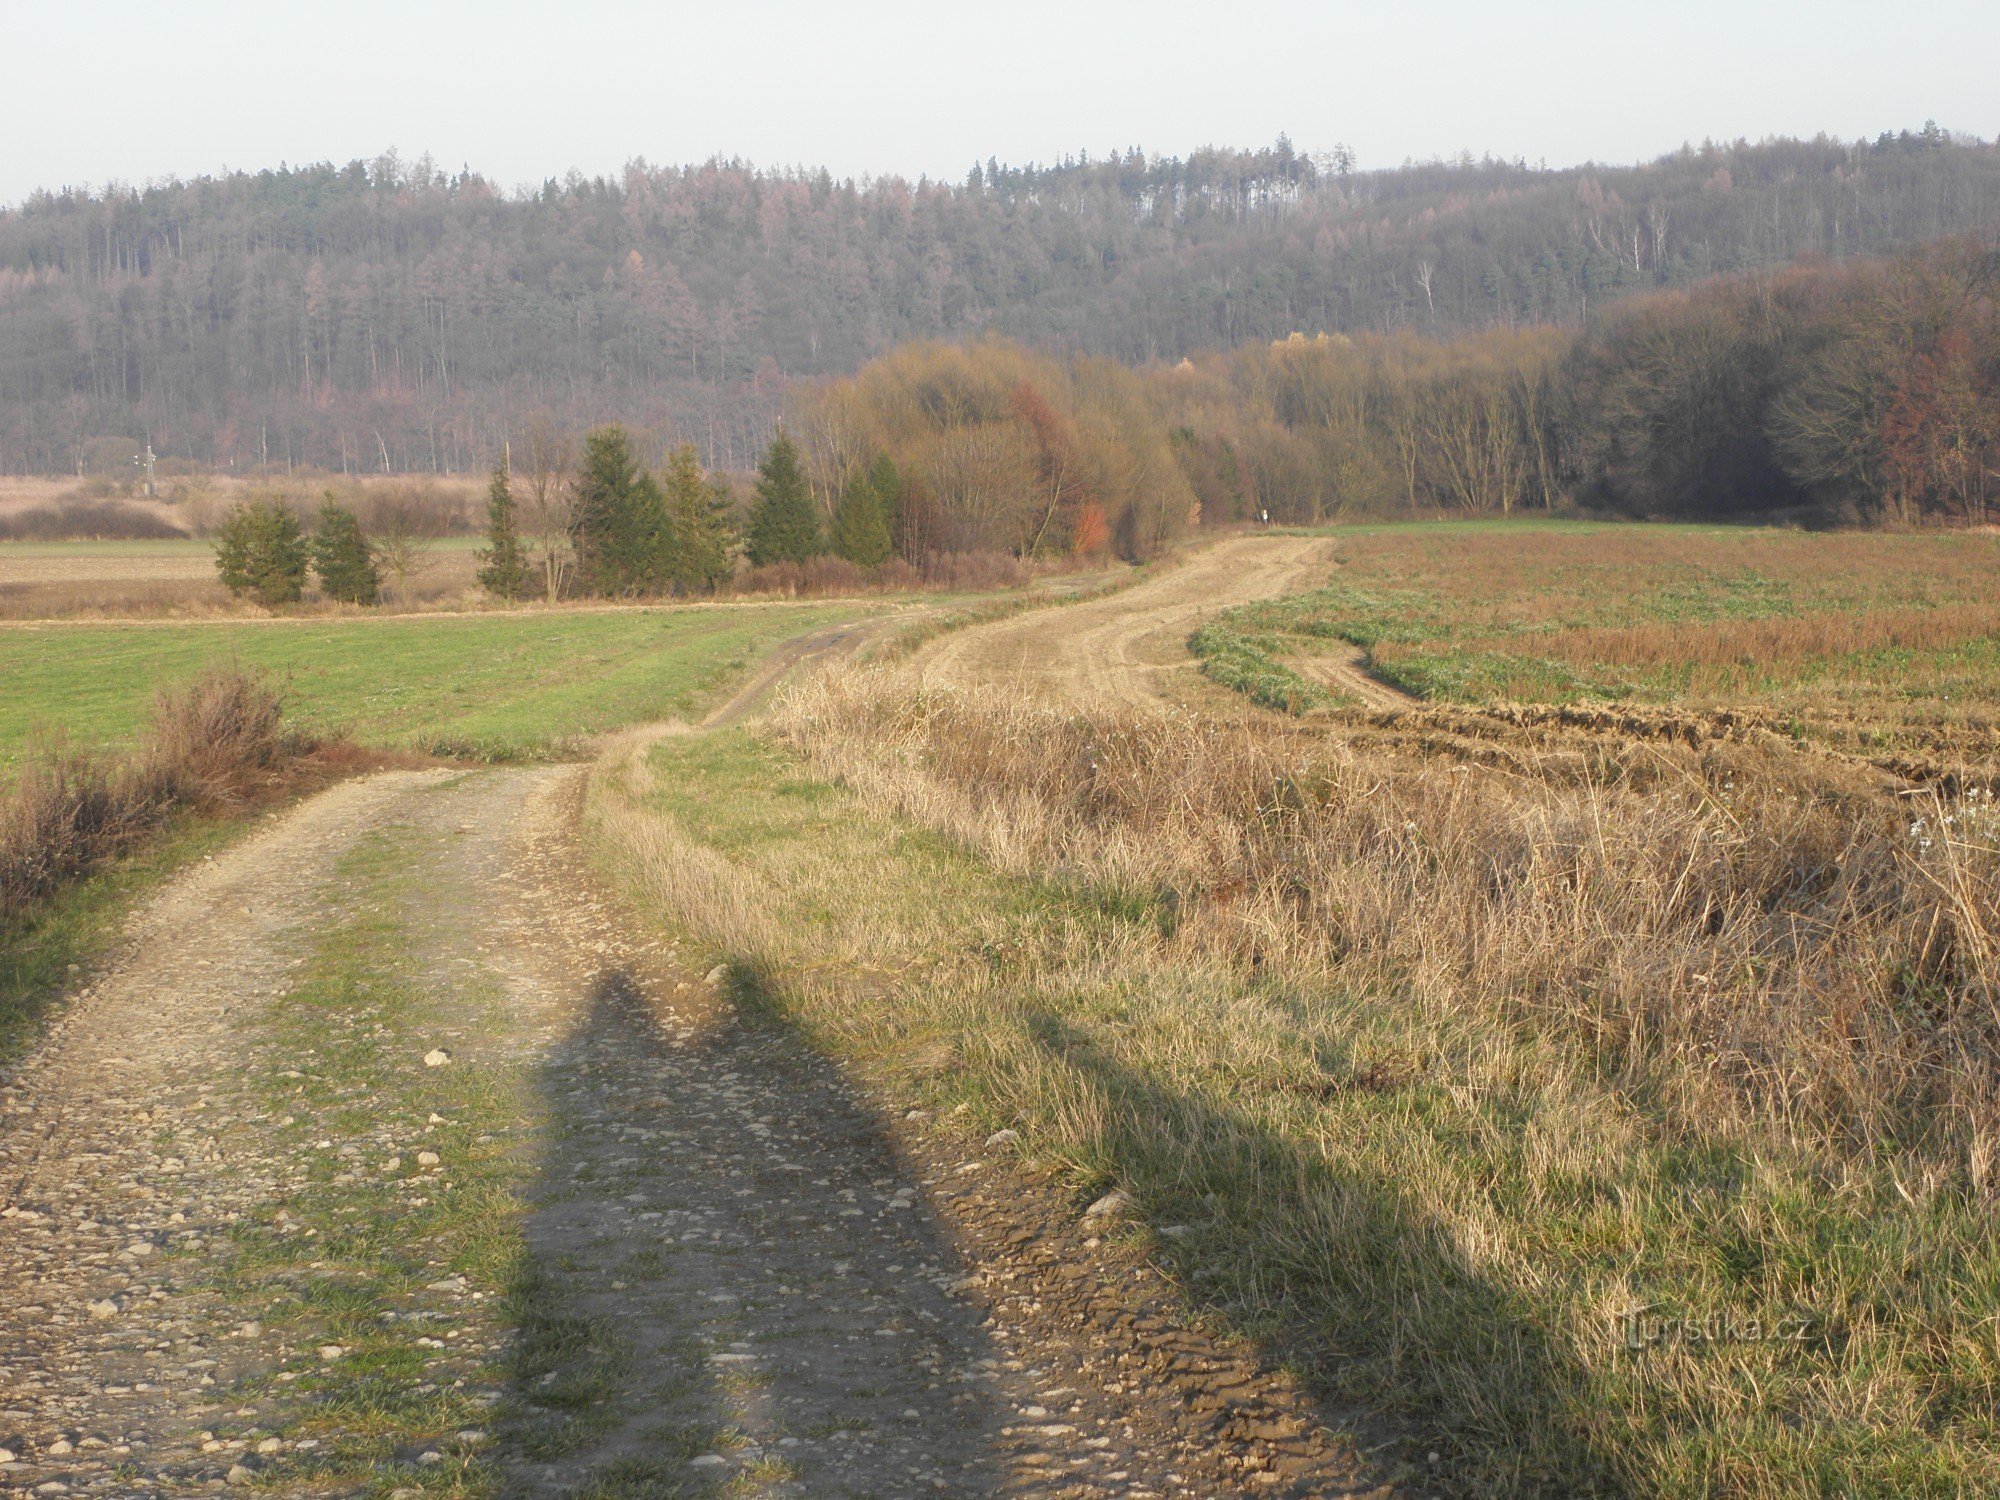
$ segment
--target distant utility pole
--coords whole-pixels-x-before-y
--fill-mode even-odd
[[[144,470],[144,482],[143,493],[146,498],[155,498],[154,467],[157,457],[148,439],[144,453],[134,457],[133,463]]]

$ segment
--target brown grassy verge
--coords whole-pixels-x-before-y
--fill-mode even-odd
[[[776,742],[684,735],[630,748],[593,779],[592,821],[639,891],[833,1049],[945,1108],[960,1098],[1078,1177],[1079,1200],[1113,1182],[1131,1191],[1194,1306],[1273,1343],[1334,1395],[1409,1422],[1414,1453],[1443,1452],[1435,1487],[1482,1495],[1960,1495],[2000,1487],[1996,1104],[2000,1029],[2000,824],[1984,791],[1902,798],[1845,762],[1759,742],[1539,737],[1485,762],[1412,734],[1345,737],[1285,722],[1075,713],[920,688],[896,671],[840,668],[803,687],[779,710]]]
[[[1571,762],[1547,778],[1495,773],[1409,748],[1360,750],[1285,726],[1062,715],[1022,703],[890,690],[865,675],[827,673],[791,699],[781,727],[815,767],[1023,874],[1062,870],[1166,904],[1190,940],[1262,961],[1416,989],[1425,1007],[1472,1011],[1494,1025],[1528,1025],[1574,1045],[1592,1070],[1645,1088],[1684,1121],[1753,1120],[1824,1147],[1910,1153],[1928,1178],[1986,1195],[2000,1180],[2000,813],[1987,793],[1886,800],[1803,761],[1728,742],[1605,749],[1581,777]]]
[[[284,726],[282,695],[262,681],[240,671],[217,670],[158,696],[149,733],[130,754],[117,758],[55,746],[33,755],[0,800],[0,920],[16,916],[107,861],[127,852],[179,814],[224,812],[265,803],[332,775],[361,756],[352,746],[302,737]]]

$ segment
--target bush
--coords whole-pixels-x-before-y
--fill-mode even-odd
[[[298,601],[304,589],[309,548],[297,518],[289,509],[271,501],[254,501],[236,507],[217,530],[216,551],[218,572],[222,583],[238,596],[251,597],[269,607]]]
[[[262,681],[238,671],[215,671],[179,688],[163,692],[156,702],[150,734],[131,755],[118,760],[62,748],[34,757],[0,806],[0,918],[11,916],[125,850],[176,812],[229,806],[269,790],[294,761],[316,748],[314,743],[284,731],[282,697]]]
[[[129,505],[87,497],[72,491],[51,505],[40,505],[0,518],[0,540],[39,541],[82,540],[146,540],[182,538],[184,533],[158,514]]]

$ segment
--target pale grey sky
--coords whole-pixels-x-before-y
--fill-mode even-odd
[[[1838,0],[1672,0],[1656,6],[1556,3],[1100,3],[1052,0],[960,7],[933,0],[725,0],[695,5],[608,0],[352,0],[317,6],[149,0],[0,1],[0,204],[38,188],[375,156],[389,146],[452,168],[467,163],[509,188],[568,171],[613,172],[634,155],[665,164],[735,154],[765,165],[826,164],[838,175],[961,176],[974,159],[1038,160],[1135,144],[1175,154],[1203,144],[1260,145],[1286,131],[1303,150],[1350,142],[1367,168],[1465,150],[1557,164],[1648,159],[1690,141],[1825,131],[1847,138],[1925,121],[1990,137],[2000,133],[2000,2],[1931,0],[1921,6]]]

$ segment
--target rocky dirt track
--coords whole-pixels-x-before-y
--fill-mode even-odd
[[[866,1097],[775,1020],[740,1007],[592,884],[576,845],[577,768],[386,772],[335,788],[281,815],[164,890],[134,919],[126,948],[0,1088],[0,1493],[172,1496],[236,1488],[291,1495],[1336,1495],[1389,1492],[1353,1434],[1246,1351],[1186,1325],[1170,1286],[1115,1234],[1116,1212],[1087,1220],[990,1144]],[[1113,600],[1045,613],[1132,654],[1203,607],[1206,586],[1275,588],[1310,566],[1310,544],[1253,539],[1163,578],[1144,625],[1119,625]],[[405,1268],[372,1281],[366,1245]]]

